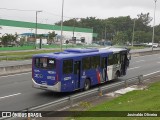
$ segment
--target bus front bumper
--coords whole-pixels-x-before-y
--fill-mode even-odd
[[[59,82],[56,84],[52,86],[45,85],[39,84],[34,81],[34,79],[32,79],[32,87],[40,89],[52,91],[57,92],[61,92],[61,82]]]

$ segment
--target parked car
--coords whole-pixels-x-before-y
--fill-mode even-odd
[[[153,43],[153,47],[156,48],[159,46],[158,43]],[[145,44],[147,45],[145,46],[152,47],[152,43],[147,43],[149,44]]]

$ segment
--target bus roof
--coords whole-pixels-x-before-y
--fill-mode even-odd
[[[113,53],[112,51],[108,50],[107,51],[105,50],[91,49],[85,49],[87,48],[82,49],[76,48],[78,49],[68,49],[62,52],[48,53],[34,55],[33,57],[46,57],[60,59],[69,58],[80,57],[85,56],[96,55],[101,54],[105,54],[107,53],[109,55]]]
[[[69,49],[63,50],[67,52],[81,53],[85,53],[98,52],[99,50],[95,48],[78,48],[74,49]]]
[[[127,49],[125,48],[118,48],[110,47],[106,47],[104,48],[99,48],[102,50],[109,50],[114,52],[112,53],[117,53],[123,51],[127,51]]]

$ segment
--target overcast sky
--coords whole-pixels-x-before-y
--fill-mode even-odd
[[[64,20],[66,20],[70,18],[76,18],[95,17],[105,19],[110,17],[127,16],[131,16],[132,18],[136,18],[137,14],[149,12],[151,17],[153,17],[154,7],[154,0],[64,0]],[[0,8],[16,9],[29,10],[42,10],[43,12],[38,14],[38,22],[43,23],[53,24],[56,22],[61,20],[61,14],[62,0],[0,0]],[[0,18],[5,19],[10,19],[22,21],[21,20],[25,21],[34,22],[35,22],[35,11],[22,11],[8,10],[0,9]],[[160,24],[160,0],[157,0],[156,19],[156,24]]]

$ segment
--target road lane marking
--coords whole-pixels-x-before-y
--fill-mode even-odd
[[[11,97],[16,96],[21,94],[22,93],[18,93],[14,94],[6,96],[0,97],[0,101],[2,99]]]
[[[160,62],[156,62],[159,63],[160,63]]]
[[[127,70],[131,70],[136,69],[141,67],[133,67],[135,68],[130,68]]]
[[[33,73],[31,72],[26,72],[28,73],[23,73],[10,75],[0,76],[2,78],[15,76],[28,74]]]
[[[160,71],[156,71],[145,75],[143,75],[144,77],[147,76],[160,72]]]

